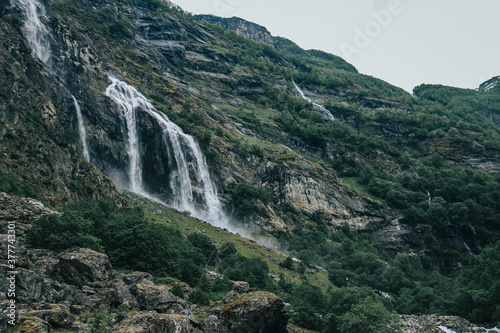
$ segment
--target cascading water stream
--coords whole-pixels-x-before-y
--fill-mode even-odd
[[[144,194],[142,183],[142,168],[140,159],[139,144],[136,126],[136,108],[147,109],[153,106],[144,98],[139,98],[140,93],[132,90],[127,87],[118,80],[114,78],[111,78],[112,84],[106,88],[105,94],[112,99],[120,106],[121,113],[126,122],[127,132],[127,153],[129,160],[129,166],[128,170],[130,190],[135,193]]]
[[[184,133],[179,126],[172,122],[164,115],[159,113],[149,101],[133,87],[115,78],[110,77],[112,82],[105,92],[119,107],[126,123],[128,139],[127,144],[127,151],[129,159],[129,172],[130,190],[154,199],[152,195],[145,193],[142,181],[142,170],[136,120],[136,113],[143,111],[155,119],[162,130],[163,144],[172,162],[168,183],[173,196],[173,202],[164,203],[176,209],[189,211],[193,216],[206,221],[219,227],[228,227],[228,220],[223,212],[208,170],[205,160],[197,143],[192,137]],[[201,203],[195,201],[193,184],[202,193],[203,201],[203,209],[197,208]],[[194,173],[194,177],[190,177],[191,172]]]
[[[293,83],[295,88],[299,93],[301,97],[302,98],[311,103],[316,111],[318,111],[322,113],[325,120],[330,121],[336,120],[335,119],[335,118],[331,112],[320,104],[316,103],[306,96],[296,83],[292,80]]]
[[[37,0],[11,0],[11,6],[17,6],[21,9],[25,17],[23,29],[23,33],[34,54],[45,64],[49,64],[51,56],[50,45],[50,33],[46,26],[43,24],[42,20],[47,18],[44,6]]]
[[[16,6],[23,12],[24,16],[23,34],[32,50],[33,54],[50,68],[51,53],[50,32],[49,30],[42,21],[47,19],[45,8],[42,3],[37,0],[11,0],[11,6]],[[72,95],[73,102],[76,110],[79,134],[83,147],[83,155],[86,160],[89,161],[90,157],[86,140],[86,136],[85,129],[80,107],[75,97]]]
[[[78,102],[74,96],[72,94],[72,97],[76,111],[78,124],[79,136],[83,146],[83,154],[84,158],[88,161],[90,161],[90,156],[87,144],[85,127],[82,115],[80,106]]]

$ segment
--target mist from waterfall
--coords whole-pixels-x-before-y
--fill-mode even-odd
[[[320,104],[316,103],[309,98],[304,93],[294,81],[292,80],[293,83],[295,88],[299,93],[301,97],[307,101],[312,104],[315,110],[321,112],[325,120],[330,121],[336,120],[335,119],[335,118],[331,112]]]
[[[46,12],[42,3],[37,0],[11,0],[11,5],[16,6],[21,9],[25,17],[22,31],[26,39],[34,54],[45,64],[49,64],[51,56],[50,45],[50,33],[48,29],[41,20],[46,19]]]
[[[215,187],[211,179],[203,154],[194,138],[184,133],[181,128],[169,120],[167,116],[159,113],[149,101],[133,87],[113,77],[109,77],[112,82],[104,93],[116,103],[126,124],[129,183],[129,189],[134,192],[145,196],[154,199],[154,195],[146,192],[143,185],[140,145],[137,127],[137,117],[139,112],[145,112],[155,119],[162,130],[163,146],[169,158],[169,169],[170,173],[168,181],[173,198],[172,202],[164,202],[167,206],[183,211],[189,211],[193,216],[216,226],[228,228],[228,220],[222,210]],[[202,209],[199,208],[201,202],[196,202],[194,191],[202,192]]]

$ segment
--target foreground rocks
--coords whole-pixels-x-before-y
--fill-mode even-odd
[[[37,250],[28,258],[36,258],[36,262],[30,262],[30,267],[38,268],[37,271],[20,269],[16,283],[16,288],[23,292],[19,299],[18,312],[23,332],[47,332],[47,327],[83,331],[91,330],[89,325],[78,321],[81,316],[94,316],[100,312],[127,311],[127,314],[121,313],[114,317],[111,332],[285,332],[289,316],[284,309],[284,301],[273,294],[261,292],[240,294],[241,288],[231,291],[232,299],[223,309],[206,307],[201,309],[173,295],[168,285],[155,285],[151,274],[140,272],[115,275],[106,255],[85,248],[64,252],[57,256],[50,252]],[[215,313],[200,321],[194,320],[202,311]],[[6,300],[1,303],[1,311],[5,310],[8,304]],[[2,322],[2,329],[7,328],[6,322]],[[2,284],[2,293],[6,288]],[[237,282],[235,286],[242,287]]]
[[[255,292],[246,295],[239,299],[227,305],[223,310],[223,325],[228,328],[230,332],[251,332],[276,333],[287,332],[287,324],[289,316],[284,309],[284,301],[273,294],[265,292]]]
[[[485,328],[477,326],[460,317],[452,316],[426,315],[402,315],[400,316],[402,331],[405,333],[441,333],[446,332],[467,333],[478,332],[476,333],[489,332],[498,332],[498,330],[491,331]]]
[[[76,332],[88,332],[96,328],[90,319],[106,313],[110,332],[215,332],[219,333],[232,332],[285,332],[289,316],[284,309],[284,302],[274,294],[259,292],[248,293],[250,286],[245,282],[233,282],[233,290],[225,299],[224,310],[220,308],[222,301],[211,307],[199,308],[172,294],[170,285],[156,285],[150,273],[134,272],[127,274],[116,274],[113,270],[107,255],[85,248],[70,250],[57,254],[47,250],[27,248],[23,242],[24,231],[41,215],[57,213],[45,208],[39,201],[12,197],[0,192],[0,223],[6,226],[13,220],[16,224],[17,270],[15,287],[16,291],[16,319],[18,332],[46,332],[58,328]],[[6,279],[0,279],[0,331],[4,332],[9,327],[6,316],[9,304],[7,296],[10,282]],[[9,268],[6,254],[0,258],[0,270],[5,277]],[[0,248],[3,254],[8,253],[5,241]],[[0,239],[7,239],[7,231],[5,227]],[[181,283],[185,292],[189,293],[191,289]]]

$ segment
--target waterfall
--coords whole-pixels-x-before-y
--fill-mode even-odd
[[[83,154],[84,158],[88,161],[90,161],[90,157],[86,139],[86,133],[82,115],[80,106],[78,102],[74,96],[72,94],[72,97],[76,111],[78,126],[79,136],[83,146]]]
[[[432,198],[431,194],[428,190],[424,189],[425,193],[426,192],[428,199],[429,206],[431,204]]]
[[[109,78],[112,80],[112,84],[106,88],[105,94],[112,99],[120,106],[121,115],[123,116],[126,122],[127,132],[127,153],[129,160],[129,168],[128,170],[130,190],[140,194],[144,194],[142,183],[142,169],[139,150],[139,143],[136,126],[136,109],[139,108],[146,110],[147,109],[153,108],[149,101],[133,88],[125,85],[125,84],[114,78]]]
[[[42,3],[37,0],[11,0],[11,6],[17,6],[23,12],[24,16],[23,34],[32,50],[33,54],[44,63],[50,67],[51,50],[50,37],[50,33],[48,29],[41,20],[47,19],[45,9]],[[83,145],[83,156],[88,161],[90,160],[89,153],[86,141],[86,134],[80,107],[75,97],[72,95],[73,102],[76,110],[77,115],[79,135]]]
[[[331,112],[320,104],[316,103],[306,96],[296,83],[292,80],[293,83],[295,88],[299,93],[301,97],[302,98],[311,103],[316,111],[318,111],[322,113],[325,120],[329,121],[333,121],[335,118]]]
[[[44,6],[37,0],[11,0],[11,5],[13,6],[17,5],[18,7],[23,13],[25,17],[23,29],[23,33],[34,54],[45,64],[49,64],[51,55],[50,46],[50,33],[46,26],[43,24],[42,20],[47,18]]]
[[[136,119],[138,112],[145,112],[155,119],[162,130],[163,145],[170,161],[169,165],[170,173],[168,181],[173,197],[173,201],[166,204],[176,209],[189,211],[195,217],[220,227],[227,227],[228,221],[222,210],[215,187],[210,177],[205,160],[197,143],[192,137],[184,133],[179,126],[169,120],[167,116],[160,114],[148,100],[133,87],[115,78],[110,77],[112,83],[107,87],[105,94],[117,104],[126,123],[127,137],[127,152],[129,160],[129,179],[131,191],[150,197],[154,196],[145,192],[142,177],[142,170]],[[195,201],[194,191],[202,192],[203,201],[201,205],[203,209],[198,208],[201,203]]]

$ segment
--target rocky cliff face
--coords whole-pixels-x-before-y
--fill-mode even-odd
[[[265,43],[274,46],[274,42],[271,33],[264,27],[237,17],[227,18],[223,18],[211,15],[197,15],[196,18],[198,20],[204,20],[212,24],[217,24],[221,26],[225,29],[233,30],[241,35],[259,42]]]
[[[500,76],[496,76],[484,82],[479,86],[478,90],[484,92],[498,92],[499,88],[500,78]]]

